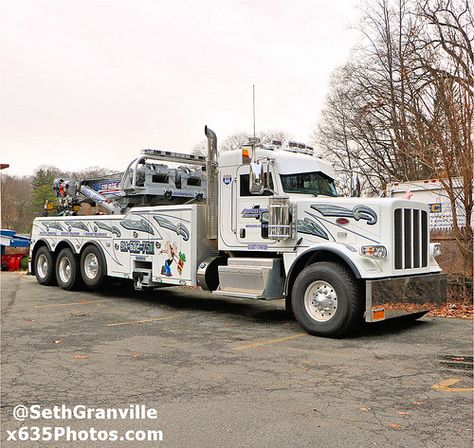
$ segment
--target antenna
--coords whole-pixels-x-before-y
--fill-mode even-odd
[[[253,134],[254,140],[256,136],[255,125],[255,85],[253,85]]]

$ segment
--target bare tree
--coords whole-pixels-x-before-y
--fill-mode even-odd
[[[223,140],[219,145],[219,152],[223,152],[240,149],[247,144],[250,136],[250,133],[242,131],[230,135],[223,139]],[[278,140],[284,144],[290,140],[291,138],[290,134],[280,130],[271,130],[261,131],[256,135],[260,139],[262,143],[269,144],[274,140]],[[207,156],[207,140],[202,140],[193,147],[191,151],[193,154]]]
[[[437,0],[431,1],[419,0],[417,12],[425,23],[415,42],[416,67],[415,72],[425,82],[414,92],[414,101],[408,105],[415,122],[413,137],[414,145],[407,153],[419,158],[441,182],[450,202],[453,220],[452,231],[464,262],[465,275],[472,278],[473,270],[473,252],[472,248],[473,236],[472,224],[473,200],[473,165],[474,71],[474,21],[473,12],[467,0]],[[417,144],[421,135],[429,146],[427,151]]]
[[[249,134],[245,132],[239,132],[226,137],[219,145],[219,151],[222,152],[234,150],[242,148],[248,141]]]
[[[207,156],[208,147],[207,146],[207,141],[208,140],[204,139],[199,142],[191,149],[191,153],[195,155],[202,156]]]
[[[239,149],[243,146],[248,143],[248,140],[251,135],[245,132],[238,132],[227,137],[223,141],[219,146],[219,150],[223,152],[231,150]],[[258,132],[256,136],[260,139],[261,143],[266,144],[270,144],[274,140],[280,141],[283,144],[289,141],[291,137],[288,133],[280,130],[272,129],[274,130],[270,130],[262,131]]]
[[[384,190],[386,182],[414,180],[432,177],[440,179],[450,200],[453,213],[453,232],[465,264],[466,276],[472,276],[472,184],[474,60],[472,47],[474,31],[472,10],[467,0],[373,0],[367,4],[360,29],[363,39],[350,61],[333,74],[326,105],[314,137],[319,150],[334,163],[345,184],[351,170],[359,172],[365,180],[366,190],[374,192]],[[458,212],[464,216],[459,220]]]

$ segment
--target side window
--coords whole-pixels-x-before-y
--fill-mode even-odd
[[[253,196],[257,196],[259,195],[254,195],[250,193],[249,188],[249,174],[241,174],[240,177],[240,196],[242,197]],[[259,196],[271,196],[274,194],[270,191],[266,190]],[[270,187],[273,191],[274,188],[273,179],[272,175],[270,175]]]

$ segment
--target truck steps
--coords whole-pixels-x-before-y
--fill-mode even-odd
[[[281,268],[281,260],[277,258],[228,258],[228,265],[218,266],[219,279],[220,285],[213,294],[257,299],[274,299],[283,297],[283,282]]]

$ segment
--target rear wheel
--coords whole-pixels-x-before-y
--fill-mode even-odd
[[[99,288],[102,284],[106,275],[106,264],[102,253],[96,246],[92,245],[86,247],[81,256],[80,266],[81,276],[84,283],[88,288],[95,289]]]
[[[34,263],[35,275],[38,282],[42,285],[49,286],[55,284],[55,270],[54,259],[53,255],[46,246],[43,246],[38,249],[35,256]]]
[[[306,267],[297,277],[293,287],[292,296],[292,306],[296,319],[305,330],[312,334],[323,336],[340,337],[347,335],[356,328],[362,320],[363,308],[360,288],[354,276],[338,263],[330,262],[319,262]]]
[[[62,289],[71,290],[77,289],[80,285],[80,277],[77,260],[71,249],[67,248],[61,250],[57,258],[56,263],[56,276],[58,284]]]

